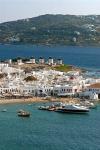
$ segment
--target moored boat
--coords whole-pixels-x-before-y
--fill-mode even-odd
[[[56,110],[56,106],[52,105],[48,106],[39,106],[38,109],[41,110],[54,111]]]
[[[19,111],[18,112],[18,116],[23,117],[29,117],[30,115],[30,113],[26,111],[22,110],[21,110]]]
[[[77,113],[82,114],[80,113],[85,113],[89,112],[89,108],[88,108],[84,106],[80,106],[69,104],[64,107],[60,107],[55,110],[56,112],[67,113]]]
[[[38,109],[41,110],[48,110],[49,106],[39,106]]]
[[[85,101],[87,102],[83,103],[83,106],[90,108],[88,109],[93,109],[97,108],[97,104],[94,104],[96,103]]]
[[[7,109],[3,109],[3,110],[0,111],[2,112],[7,112]]]

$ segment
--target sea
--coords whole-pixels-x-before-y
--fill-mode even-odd
[[[34,103],[30,104],[10,104],[0,105],[0,150],[100,150],[100,105],[99,103],[96,109],[91,109],[91,111],[87,114],[65,114],[54,112],[39,110],[38,111],[38,106],[45,105],[42,103]],[[32,115],[28,118],[17,117],[17,112],[19,109],[23,109],[29,111]],[[3,109],[7,109],[7,112],[1,112]]]
[[[99,103],[96,109],[91,109],[88,114],[63,114],[55,112],[50,112],[38,110],[38,106],[44,105],[44,103],[32,103],[30,104],[10,104],[0,105],[0,150],[100,150],[100,105]],[[0,45],[0,59],[3,60],[10,58],[21,57],[29,57],[34,56],[37,60],[41,56],[46,59],[50,56],[56,59],[61,58],[64,60],[64,63],[77,66],[78,67],[86,68],[95,71],[100,72],[100,48],[92,47],[78,47],[56,46],[52,46],[54,47],[49,46],[23,45]],[[17,110],[23,109],[29,111],[32,115],[28,118],[22,118],[17,116]],[[3,108],[7,110],[6,112],[2,112]]]
[[[81,67],[91,69],[100,69],[100,47],[84,47],[62,46],[46,46],[28,45],[2,45],[1,43],[0,48],[0,60],[3,60],[11,58],[21,57],[25,58],[24,57],[28,58],[33,56],[38,60],[39,57],[43,57],[47,60],[49,57],[53,57],[55,59],[59,59],[59,58],[63,59],[64,63],[67,64],[74,65],[78,67]]]

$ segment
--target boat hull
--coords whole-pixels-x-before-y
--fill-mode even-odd
[[[18,116],[21,117],[29,117],[31,115],[29,114],[23,114],[19,113]]]
[[[88,110],[77,110],[65,109],[57,109],[56,112],[65,113],[77,114],[81,114],[88,113],[90,111]]]
[[[18,116],[21,117],[30,117],[30,113],[26,111],[22,110],[19,110],[18,112]]]

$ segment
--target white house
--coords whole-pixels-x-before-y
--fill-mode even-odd
[[[12,64],[12,59],[8,59],[8,64]]]
[[[58,59],[57,62],[58,65],[62,65],[63,63],[62,59]]]
[[[45,62],[44,58],[42,57],[39,58],[39,63],[42,64],[46,63]]]
[[[54,95],[61,96],[73,96],[74,95],[79,91],[78,86],[74,85],[62,85],[64,86],[60,85],[55,85],[54,89],[53,90]]]
[[[9,66],[9,64],[7,63],[0,63],[0,70],[2,73],[2,69]]]
[[[33,57],[31,58],[30,59],[30,63],[35,64],[35,58]]]
[[[54,61],[52,57],[49,57],[48,62],[49,65],[53,65]]]
[[[94,83],[96,84],[91,84],[91,85],[87,87],[87,91],[98,94],[98,98],[100,98],[100,83]]]
[[[18,65],[22,65],[23,64],[22,59],[18,59],[17,62]]]
[[[94,92],[89,91],[86,91],[79,93],[80,98],[81,97],[85,97],[91,100],[98,100],[98,94],[97,94]]]

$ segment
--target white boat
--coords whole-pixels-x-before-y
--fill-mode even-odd
[[[7,112],[7,109],[3,109],[2,112]]]
[[[93,109],[97,108],[97,105],[91,102],[92,103],[88,102],[85,102],[83,105],[91,109]]]
[[[72,104],[67,104],[69,105],[66,105],[63,107],[57,109],[56,112],[67,113],[85,113],[89,112],[89,108],[88,108],[84,106],[80,106]]]

